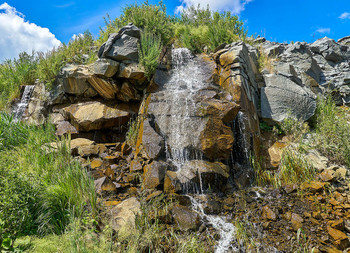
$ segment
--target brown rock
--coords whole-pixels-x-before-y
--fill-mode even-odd
[[[130,172],[133,172],[140,171],[144,168],[143,167],[140,162],[139,159],[135,159],[131,161],[130,164]]]
[[[129,79],[141,80],[145,80],[145,75],[144,71],[141,66],[141,65],[134,63],[128,65],[122,64],[120,66],[120,72],[118,76],[119,77]]]
[[[99,149],[95,142],[87,139],[82,138],[79,138],[71,140],[70,145],[71,149],[71,153],[74,155],[79,155],[83,157],[88,157],[92,155],[96,155],[99,153]]]
[[[164,183],[164,179],[165,175],[168,165],[163,162],[155,161],[150,164],[145,166],[144,168],[143,181],[143,188],[146,189],[154,189]]]
[[[209,100],[201,103],[201,105],[200,109],[203,116],[208,116],[216,117],[223,121],[224,123],[231,122],[234,120],[238,113],[240,109],[240,108],[236,103],[228,101],[220,100],[213,98]]]
[[[338,230],[343,231],[345,227],[345,224],[343,219],[338,219],[340,220],[333,221],[330,223],[331,227]]]
[[[201,148],[207,158],[212,159],[212,160],[217,159],[228,159],[233,149],[234,138],[230,127],[224,125],[220,119],[216,118],[209,118],[204,130],[201,132],[200,136]]]
[[[58,83],[62,83],[63,88],[64,92],[70,94],[78,96],[88,97],[92,97],[98,94],[90,84],[89,85],[88,78],[90,77],[91,73],[87,67],[82,65],[75,65],[69,64],[62,68],[58,76]]]
[[[114,206],[118,205],[120,202],[121,201],[106,201],[105,204],[107,207]]]
[[[117,186],[112,180],[105,176],[106,177],[103,177],[94,181],[95,187],[96,192],[100,194],[102,194],[103,191],[116,191],[117,187]]]
[[[192,185],[192,186],[196,185],[201,187],[204,191],[210,188],[212,190],[220,190],[224,187],[227,180],[229,176],[229,167],[220,162],[213,163],[201,160],[192,160],[185,163],[177,173],[177,177],[182,185]],[[221,184],[217,184],[218,181]]]
[[[291,221],[292,225],[294,230],[296,231],[302,227],[302,222],[303,224],[304,220],[300,215],[293,213],[292,212]]]
[[[139,201],[134,197],[133,197],[122,201],[122,202],[111,209],[110,212],[112,215],[112,221],[110,224],[112,228],[116,231],[118,231],[124,235],[124,236],[129,235],[134,232],[136,216],[141,214],[141,206]]]
[[[116,96],[118,97],[116,98],[124,102],[128,102],[131,100],[139,100],[140,98],[137,93],[136,88],[135,90],[134,86],[129,83],[125,81],[124,81],[121,86],[121,87]]]
[[[94,89],[98,92],[100,96],[106,99],[113,99],[115,98],[115,94],[119,92],[119,90],[118,86],[114,81],[109,79],[101,78],[95,75],[91,75],[90,77],[89,75],[88,81]]]
[[[90,169],[95,169],[101,167],[103,163],[104,162],[100,159],[94,159],[91,163],[90,167],[92,168]]]
[[[328,182],[333,181],[335,172],[333,170],[329,170],[328,169],[324,170],[320,175],[319,173],[319,178],[324,182]]]
[[[126,142],[124,142],[121,147],[121,151],[124,156],[127,156],[131,153],[132,149]]]
[[[61,121],[57,123],[56,128],[56,135],[58,136],[62,136],[68,134],[75,135],[73,134],[78,134],[78,132],[76,128],[71,124],[67,121]]]
[[[262,210],[262,218],[264,219],[276,221],[277,220],[277,216],[276,215],[269,206],[264,206]]]
[[[183,189],[182,188],[178,179],[177,178],[177,173],[173,171],[167,171],[164,180],[164,192],[169,194],[170,193],[174,193],[179,192]]]
[[[164,192],[162,191],[156,191],[146,197],[146,201],[148,201],[159,196]]]
[[[290,185],[285,185],[283,188],[287,194],[289,194],[297,191],[298,187],[297,184],[288,184]]]
[[[96,130],[114,127],[119,126],[126,124],[129,120],[130,116],[129,112],[119,109],[118,110],[119,106],[117,104],[111,105],[104,104],[95,100],[94,102],[89,102],[74,104],[67,107],[63,109],[63,111],[67,117],[71,119],[73,126],[79,131],[87,131]]]
[[[313,181],[309,183],[305,183],[301,185],[301,188],[304,189],[308,189],[310,192],[314,193],[319,192],[323,190],[325,185],[327,184],[323,182]]]
[[[329,234],[332,238],[334,241],[334,245],[339,249],[343,250],[349,246],[350,244],[348,237],[342,232],[338,230],[331,227],[332,226],[327,226],[327,230]]]
[[[284,150],[287,145],[286,143],[280,142],[275,142],[268,150],[269,158],[271,166],[277,168],[281,162],[282,154]]]
[[[200,218],[198,214],[187,207],[178,205],[180,206],[175,206],[171,211],[171,213],[174,219],[175,223],[178,227],[180,230],[185,231],[193,230],[194,231],[198,230],[198,229],[200,225]]]

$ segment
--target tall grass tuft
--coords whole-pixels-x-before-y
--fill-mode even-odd
[[[96,215],[96,198],[93,180],[88,175],[78,162],[71,157],[69,145],[69,139],[60,141],[57,149],[45,147],[45,143],[54,141],[54,127],[50,125],[39,127],[31,127],[25,128],[26,139],[22,138],[11,142],[11,148],[0,152],[0,186],[0,204],[1,210],[7,210],[0,212],[0,220],[5,221],[5,230],[15,236],[19,235],[34,234],[45,235],[51,233],[63,233],[71,221],[75,219],[80,219],[87,214]],[[7,134],[4,139],[5,143],[9,143],[8,139],[12,139],[14,137]],[[23,123],[11,123],[20,125]]]
[[[350,118],[348,113],[346,113],[346,110],[336,106],[332,98],[329,97],[325,99],[318,98],[317,105],[314,122],[314,126],[316,134],[315,139],[316,147],[326,156],[333,162],[350,166]]]
[[[158,65],[158,63],[162,48],[161,39],[157,36],[151,33],[151,32],[146,31],[142,33],[141,40],[139,46],[139,61],[140,65],[144,67],[146,77],[150,80],[155,72]]]

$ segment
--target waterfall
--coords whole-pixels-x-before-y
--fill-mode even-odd
[[[161,129],[165,129],[167,138],[166,141],[166,153],[168,162],[172,163],[179,171],[183,164],[188,161],[194,159],[201,160],[202,156],[199,151],[195,151],[191,148],[195,145],[195,141],[199,139],[195,119],[191,117],[191,112],[195,111],[196,103],[195,96],[199,90],[205,88],[207,84],[204,82],[203,77],[205,74],[189,50],[185,48],[172,49],[172,61],[173,69],[171,72],[171,78],[164,86],[164,93],[172,94],[166,98],[168,108],[163,108],[168,112],[163,116],[159,117],[158,123],[162,125]]]
[[[20,121],[22,118],[26,110],[31,97],[35,86],[33,85],[28,85],[24,87],[23,96],[22,94],[21,100],[15,107],[14,111],[13,109],[14,119],[16,121]]]
[[[200,90],[207,88],[210,84],[206,80],[207,75],[206,70],[191,53],[188,49],[182,48],[172,49],[172,62],[173,68],[171,72],[170,78],[165,84],[161,94],[166,102],[161,110],[157,118],[157,122],[165,137],[166,145],[166,158],[168,163],[173,165],[179,173],[185,163],[191,160],[203,160],[203,156],[201,152],[193,147],[198,147],[199,134],[200,120],[192,114],[199,108],[196,107],[199,102],[196,96]],[[196,193],[198,198],[203,192],[201,177],[199,174],[199,186],[191,185],[186,186],[187,193],[194,193],[194,195],[188,195],[191,200],[193,210],[199,214],[202,220],[212,225],[216,230],[220,236],[216,248],[217,253],[227,252],[230,248],[234,248],[231,244],[234,238],[235,232],[235,227],[232,223],[226,222],[224,217],[205,214],[202,203],[196,199]]]

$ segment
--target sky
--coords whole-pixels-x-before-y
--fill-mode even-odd
[[[144,1],[126,0],[52,0],[48,1],[36,0],[8,0],[4,2],[0,0],[0,60],[16,58],[20,52],[46,51],[58,46],[62,43],[66,43],[76,35],[88,30],[97,38],[100,27],[104,27],[103,17],[108,13],[113,18],[118,17],[127,4],[142,3]],[[229,0],[163,0],[170,15],[177,15],[184,9],[192,5],[210,6],[211,10],[230,11],[239,16],[248,29],[248,34],[263,36],[272,41],[282,42],[301,41],[312,42],[325,36],[338,40],[340,38],[350,35],[350,0]],[[150,0],[149,3],[154,4],[158,2]]]

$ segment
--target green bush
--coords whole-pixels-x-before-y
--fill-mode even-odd
[[[53,149],[49,147],[45,148],[44,144],[54,140],[54,127],[50,125],[40,127],[29,127],[25,129],[26,136],[26,140],[21,137],[19,140],[15,139],[11,142],[7,139],[13,139],[12,135],[3,136],[4,143],[12,143],[6,146],[11,148],[0,152],[0,221],[4,221],[3,230],[15,236],[19,235],[36,234],[44,235],[51,233],[60,233],[64,232],[69,223],[76,218],[80,219],[88,213],[92,214],[96,214],[96,198],[93,181],[79,163],[71,157],[69,146],[66,141],[59,142],[57,149]],[[9,128],[15,129],[12,125],[21,125],[21,123],[13,123]],[[12,129],[12,134],[16,131]]]
[[[211,11],[208,6],[205,10],[199,5],[196,7],[191,7],[183,11],[180,18],[176,20],[175,29],[175,39],[179,41],[177,43],[192,50],[197,53],[202,52],[205,46],[211,51],[214,51],[216,47],[224,43],[231,43],[238,40],[243,40],[246,38],[247,32],[243,25],[243,22],[239,21],[238,16],[232,15],[231,12],[226,12],[220,13]]]
[[[105,20],[106,26],[105,30],[101,29],[99,42],[101,43],[105,42],[109,34],[113,32],[118,32],[118,30],[129,23],[132,23],[136,26],[143,30],[146,30],[154,35],[159,37],[164,45],[168,44],[173,35],[173,30],[171,21],[171,17],[166,14],[166,6],[161,2],[157,5],[153,5],[148,3],[146,0],[142,5],[135,4],[131,5],[127,5],[123,10],[123,12],[121,16],[112,21],[109,16]]]
[[[141,38],[140,43],[138,48],[139,54],[139,61],[140,65],[144,67],[146,77],[147,77],[149,81],[155,72],[158,65],[159,59],[162,49],[161,41],[160,38],[150,32],[146,31],[147,32],[143,32]]]

